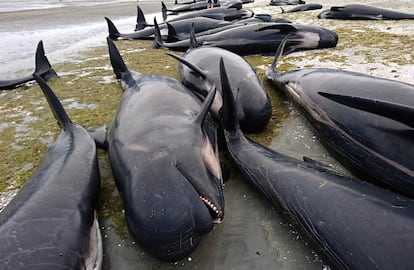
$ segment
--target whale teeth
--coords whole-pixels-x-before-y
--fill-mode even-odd
[[[199,196],[202,201],[211,209],[218,215],[220,214],[220,212],[216,206],[209,200],[206,198],[202,196]]]

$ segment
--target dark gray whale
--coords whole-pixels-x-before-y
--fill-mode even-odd
[[[190,32],[190,27],[194,22],[194,30],[196,33],[205,31],[230,25],[233,25],[233,23],[228,21],[220,20],[204,17],[196,17],[194,18],[190,18],[179,20],[173,21],[168,23],[160,23],[159,25],[160,31],[164,32],[165,31],[168,36],[168,24],[170,24],[176,30],[178,34],[184,33],[185,34]],[[121,38],[126,39],[154,39],[155,31],[155,26],[147,26],[139,30],[129,33],[120,33],[115,25],[109,18],[105,17],[108,27],[109,37],[114,40]]]
[[[266,55],[273,54],[284,37],[290,34],[288,43],[289,49],[283,53],[287,54],[295,51],[335,47],[339,38],[335,32],[321,27],[301,25],[286,23],[260,22],[262,23],[251,23],[234,27],[208,35],[204,35],[196,36],[197,46],[218,47],[228,50],[240,55],[250,55],[259,54]],[[153,48],[163,47],[179,51],[186,51],[191,47],[193,42],[191,38],[174,42],[164,42],[159,31],[157,29],[153,45]],[[156,24],[156,19],[153,23]]]
[[[305,4],[306,2],[302,0],[270,0],[269,5],[276,6],[293,5]]]
[[[100,269],[102,262],[102,245],[99,226],[96,215],[100,185],[100,181],[95,142],[85,129],[71,122],[60,103],[52,91],[40,75],[33,75],[40,85],[49,103],[55,117],[62,129],[56,141],[52,144],[33,175],[13,199],[0,214],[0,269]]]
[[[205,97],[209,90],[203,81],[206,80],[217,86],[217,91],[215,99],[212,109],[217,116],[222,104],[220,77],[220,73],[217,67],[221,58],[229,69],[228,75],[232,88],[238,91],[233,94],[237,96],[237,105],[238,115],[241,127],[244,132],[255,133],[262,131],[269,121],[272,113],[271,104],[268,96],[257,74],[253,68],[244,58],[227,50],[215,47],[200,47],[198,48],[192,48],[183,55],[183,58],[172,55],[179,60],[187,63],[187,65],[182,63],[179,66],[179,72],[183,84]],[[186,66],[190,64],[195,65],[197,69],[201,69],[199,73],[204,73],[204,78],[198,75],[191,69]]]
[[[110,60],[117,78],[121,79],[124,93],[113,122],[106,134],[100,134],[101,129],[91,130],[100,145],[107,146],[112,169],[117,185],[124,203],[126,220],[131,234],[147,253],[160,260],[175,261],[187,256],[196,248],[202,236],[212,230],[214,222],[222,220],[224,213],[224,206],[222,176],[217,148],[217,129],[213,120],[208,112],[214,97],[215,90],[211,91],[204,103],[194,94],[175,79],[153,74],[145,75],[129,71],[113,42],[108,38]],[[98,141],[105,137],[105,141]]]
[[[231,5],[222,7],[211,8],[209,9],[195,11],[183,14],[168,20],[168,22],[189,18],[200,17],[206,17],[214,19],[219,19],[223,20],[230,21],[249,18],[253,16],[254,12],[251,10],[242,8],[240,4]],[[162,1],[162,10],[163,20],[166,21],[168,16],[168,10],[165,4]]]
[[[331,19],[354,20],[391,20],[410,19],[414,19],[414,14],[405,13],[366,5],[354,4],[352,5],[338,6],[334,6],[329,9],[322,11],[318,16],[318,18],[323,19]]]
[[[409,196],[414,197],[414,131],[412,126],[407,125],[405,119],[410,118],[403,107],[414,108],[414,86],[403,82],[378,78],[358,73],[331,69],[318,68],[294,70],[283,73],[276,73],[277,60],[281,53],[280,50],[266,73],[267,78],[273,81],[278,89],[287,93],[299,106],[314,128],[324,146],[346,167],[356,176]],[[392,112],[390,107],[382,107],[383,115],[374,111],[375,102],[365,104],[363,110],[338,103],[330,98],[324,97],[333,94],[363,98],[369,100],[379,100],[383,102],[399,104],[402,112],[395,117],[383,116],[388,112]],[[397,106],[393,106],[392,110],[399,110]]]
[[[288,218],[295,228],[319,248],[320,254],[326,258],[331,269],[352,269],[356,270],[377,269],[414,269],[414,262],[411,255],[414,251],[414,200],[378,187],[369,183],[345,177],[315,162],[305,162],[283,155],[245,138],[238,125],[237,117],[231,90],[222,64],[223,84],[223,104],[222,114],[228,151],[232,159],[247,180],[274,204],[276,208]]]
[[[294,7],[288,10],[284,10],[281,6],[282,13],[288,13],[297,12],[313,10],[321,9],[323,5],[315,3],[310,3],[312,4],[305,4]]]
[[[40,41],[37,46],[35,57],[35,70],[34,72],[40,75],[46,81],[50,79],[58,76],[52,67],[45,54],[43,43],[44,42]],[[22,85],[23,84],[34,80],[33,75],[29,75],[18,79],[4,80],[0,80],[0,90],[11,90]]]

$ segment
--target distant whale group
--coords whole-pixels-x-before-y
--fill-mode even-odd
[[[107,16],[109,61],[123,91],[111,124],[86,129],[72,122],[46,81],[58,76],[47,59],[41,41],[36,49],[36,62],[33,74],[21,79],[0,81],[0,89],[13,89],[31,80],[39,84],[61,129],[61,133],[43,158],[36,171],[6,208],[0,214],[0,269],[101,269],[103,262],[103,245],[97,218],[100,178],[97,156],[97,146],[107,151],[113,174],[123,202],[129,232],[146,253],[159,260],[173,262],[189,256],[197,247],[203,237],[224,219],[225,208],[224,187],[225,173],[219,153],[225,151],[235,166],[252,185],[292,222],[301,234],[317,246],[318,250],[331,265],[341,269],[413,269],[414,265],[411,255],[414,251],[414,146],[413,141],[414,85],[353,72],[322,68],[304,68],[283,72],[276,71],[280,56],[302,50],[325,49],[337,46],[338,36],[334,31],[316,26],[296,24],[264,14],[255,15],[253,11],[244,9],[239,1],[230,1],[209,10],[201,7],[207,3],[193,2],[168,9],[163,2],[164,19],[172,12],[193,12],[151,25],[146,22],[142,11],[138,6],[136,32],[121,34]],[[253,54],[265,55],[274,54],[274,60],[265,72],[266,79],[296,103],[314,128],[322,143],[355,177],[344,176],[325,165],[308,158],[303,161],[281,154],[245,137],[244,133],[259,133],[266,127],[272,115],[272,104],[260,78],[243,56]],[[153,49],[162,47],[185,52],[182,56],[167,53],[178,61],[180,81],[166,76],[130,71],[114,41],[120,39],[153,39]],[[352,19],[411,19],[409,15],[361,5],[352,5],[321,12],[319,18]],[[275,1],[274,5],[304,4],[291,12],[319,9],[319,5],[305,5],[304,1]]]

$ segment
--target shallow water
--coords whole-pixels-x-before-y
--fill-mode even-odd
[[[51,64],[68,60],[72,60],[82,51],[91,49],[95,46],[103,45],[108,34],[107,25],[103,17],[109,16],[121,31],[130,32],[134,31],[136,20],[136,7],[138,2],[121,0],[117,1],[85,1],[51,0],[49,1],[0,1],[0,58],[0,80],[15,78],[29,74],[34,70],[34,56],[37,44],[41,40],[43,40],[46,55]],[[154,16],[160,16],[161,7],[158,1],[142,1],[138,4],[144,9],[147,20],[152,21]]]

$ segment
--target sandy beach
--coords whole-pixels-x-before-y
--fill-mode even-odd
[[[114,77],[107,58],[105,39],[107,32],[104,16],[111,17],[122,32],[130,32],[135,28],[136,4],[140,6],[151,22],[153,16],[158,16],[162,6],[159,1],[131,1],[89,6],[71,6],[0,13],[0,35],[5,41],[0,44],[0,79],[19,77],[33,70],[35,46],[40,39],[44,41],[46,53],[51,63],[63,69],[57,71],[61,76],[62,82],[51,82],[54,87],[61,88],[59,94],[65,98],[64,106],[75,105],[69,111],[74,120],[88,128],[93,126],[97,114],[105,110],[100,102],[105,98],[111,99],[111,108],[107,108],[108,115],[116,108],[120,95],[120,87]],[[333,269],[318,253],[311,243],[302,238],[293,225],[288,222],[257,192],[241,177],[236,170],[225,184],[226,213],[223,222],[207,235],[192,255],[176,263],[160,262],[145,254],[126,231],[122,209],[100,220],[104,244],[104,269],[261,269],[289,269],[324,270]],[[315,17],[321,10],[292,14],[282,14],[279,7],[267,5],[268,0],[257,0],[244,6],[258,13],[267,13],[299,23],[317,25],[348,34],[339,36],[338,48],[322,51],[297,52],[283,58],[281,63],[288,63],[298,68],[311,67],[324,67],[351,70],[380,77],[399,80],[414,84],[414,21],[348,21],[320,20]],[[3,155],[26,150],[39,156],[34,160],[7,159],[1,183],[8,183],[11,187],[0,193],[0,209],[4,208],[17,191],[15,177],[23,170],[32,171],[59,131],[47,106],[37,88],[26,86],[17,90],[0,92],[0,111],[2,115],[0,126],[0,148]],[[279,135],[271,140],[270,147],[300,159],[305,155],[325,163],[345,174],[350,174],[326,152],[305,120],[289,101],[284,100],[290,111],[289,118],[277,127]],[[367,0],[363,3],[414,13],[414,2],[410,0]],[[100,164],[103,174],[106,196],[112,196],[118,205],[120,201],[116,188],[108,183],[113,181],[107,158],[100,152]],[[143,58],[151,43],[120,42],[124,55],[139,55]],[[261,63],[254,67],[262,74],[272,58],[256,56],[255,61]],[[350,0],[321,0],[324,9],[334,5],[355,3]],[[112,88],[105,96],[93,96],[91,88]],[[171,72],[177,68],[169,61],[163,68],[153,71],[159,73]],[[27,95],[34,96],[30,104],[18,104],[21,97]],[[79,83],[87,89],[82,92],[70,86]],[[380,33],[393,40],[369,35]],[[5,132],[15,127],[12,135]],[[91,105],[84,100],[95,100]],[[31,127],[31,123],[36,123],[36,128]],[[411,44],[400,41],[411,40]],[[174,2],[165,2],[170,6]],[[93,66],[95,59],[98,64]]]

